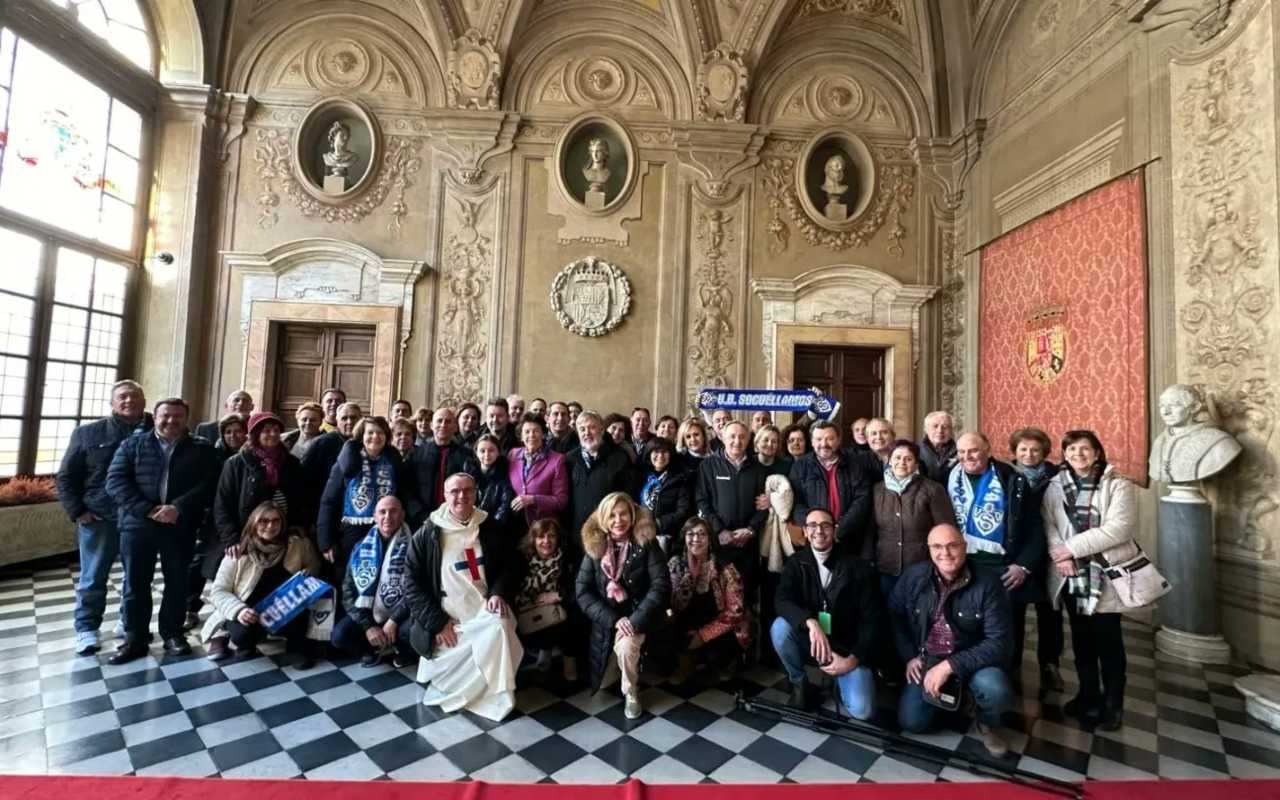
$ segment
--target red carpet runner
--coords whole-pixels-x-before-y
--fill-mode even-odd
[[[539,785],[473,783],[423,783],[401,782],[355,783],[287,780],[247,780],[108,777],[0,776],[0,798],[7,800],[66,800],[71,797],[98,800],[210,800],[300,800],[349,800],[356,793],[370,793],[379,800],[580,800],[591,797],[621,800],[739,800],[759,798],[789,800],[918,800],[927,793],[946,800],[1052,800],[1054,795],[1001,783],[903,784],[750,785],[647,785],[635,780],[615,786]],[[1221,800],[1227,793],[1241,800],[1280,800],[1280,780],[1260,781],[1197,781],[1087,782],[1086,797],[1092,800],[1195,800]]]

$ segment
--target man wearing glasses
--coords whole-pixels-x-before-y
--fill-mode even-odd
[[[963,691],[974,696],[979,737],[990,754],[999,758],[1009,749],[997,731],[1004,711],[1012,705],[1013,691],[1003,668],[1012,649],[1010,601],[997,572],[971,568],[966,557],[966,539],[955,525],[939,523],[928,534],[930,562],[915,564],[904,570],[888,601],[898,653],[906,665],[906,685],[899,701],[899,722],[904,732],[923,733],[930,729],[936,709],[960,704]]]
[[[785,562],[776,596],[777,617],[770,628],[770,638],[792,686],[788,705],[802,710],[810,706],[811,697],[806,676],[806,665],[812,662],[835,680],[841,702],[854,718],[868,720],[874,712],[875,686],[873,672],[867,664],[880,633],[883,616],[877,580],[868,564],[835,547],[836,527],[833,516],[826,509],[814,508],[804,518],[804,532],[810,548],[799,550]]]

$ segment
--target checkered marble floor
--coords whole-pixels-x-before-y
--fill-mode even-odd
[[[637,721],[626,721],[616,689],[591,696],[583,687],[552,683],[520,689],[517,712],[499,725],[465,712],[447,715],[419,704],[422,690],[412,679],[412,670],[325,661],[305,673],[288,666],[280,643],[267,643],[260,658],[212,664],[198,646],[193,657],[168,658],[154,645],[151,656],[120,667],[108,666],[104,655],[77,658],[73,651],[74,563],[45,563],[0,571],[0,773],[72,773],[338,779],[479,780],[514,782],[611,783],[634,777],[654,783],[743,782],[878,782],[976,780],[962,770],[891,758],[873,748],[737,711],[733,692],[743,691],[782,701],[785,684],[780,672],[760,667],[722,686],[651,684],[641,694],[646,713]],[[1033,631],[1023,672],[1027,698],[1009,720],[1010,764],[1065,779],[1227,778],[1280,777],[1280,737],[1248,719],[1230,681],[1242,670],[1226,667],[1202,668],[1156,656],[1149,627],[1125,622],[1130,667],[1125,727],[1116,733],[1088,733],[1064,717],[1059,706],[1075,691],[1069,653],[1063,664],[1066,691],[1037,698]],[[958,727],[918,738],[950,748],[982,754],[982,747],[969,729]],[[120,574],[116,567],[104,633],[116,622]],[[893,695],[882,691],[882,720],[891,725]]]

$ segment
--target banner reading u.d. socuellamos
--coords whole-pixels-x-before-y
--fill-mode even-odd
[[[699,408],[705,410],[723,409],[728,410],[762,410],[797,413],[813,412],[818,418],[826,418],[835,414],[838,406],[834,398],[812,390],[794,389],[742,389],[704,388],[699,393],[698,402]]]
[[[297,573],[256,605],[254,610],[259,614],[261,624],[271,633],[275,633],[333,588],[330,584],[318,578],[301,573]]]

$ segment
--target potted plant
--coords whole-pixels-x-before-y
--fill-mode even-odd
[[[77,549],[76,529],[57,500],[56,484],[52,477],[15,476],[0,486],[0,566],[73,551]]]

